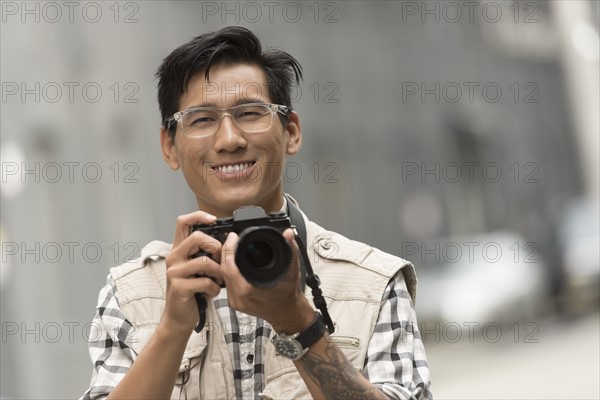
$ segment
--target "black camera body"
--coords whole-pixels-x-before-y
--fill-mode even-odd
[[[258,287],[273,287],[288,270],[292,256],[290,247],[282,234],[285,229],[292,227],[292,223],[285,212],[277,212],[268,214],[259,206],[245,206],[235,210],[232,217],[220,218],[213,224],[197,224],[192,227],[191,232],[200,231],[224,243],[228,233],[233,232],[239,235],[239,241],[236,248],[235,261],[241,273],[248,282]],[[192,256],[196,257],[207,255],[203,250]]]

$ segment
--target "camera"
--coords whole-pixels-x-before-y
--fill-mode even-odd
[[[291,249],[282,234],[285,229],[292,227],[291,221],[285,212],[277,212],[268,214],[259,206],[245,206],[235,210],[232,217],[220,218],[213,224],[198,224],[192,226],[191,232],[200,231],[224,243],[228,232],[234,232],[239,235],[239,241],[236,248],[235,261],[241,273],[248,282],[258,287],[273,287],[283,275],[288,271],[291,260]],[[196,257],[207,255],[203,250],[191,256]]]

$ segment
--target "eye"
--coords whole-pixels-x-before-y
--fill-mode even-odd
[[[239,114],[240,117],[252,116],[256,116],[260,115],[260,113],[256,111],[245,111]]]
[[[237,118],[250,119],[258,118],[264,115],[268,112],[267,108],[263,106],[248,106],[242,108],[238,110],[237,114]]]
[[[184,123],[187,125],[192,125],[196,126],[211,123],[217,120],[217,116],[213,112],[205,111],[195,111],[189,113],[185,115],[185,119]]]
[[[199,117],[197,118],[196,118],[192,121],[189,123],[193,124],[197,124],[214,121],[215,120],[209,117]]]

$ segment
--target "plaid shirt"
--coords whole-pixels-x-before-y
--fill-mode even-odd
[[[430,388],[430,376],[424,348],[418,328],[414,308],[401,271],[388,284],[384,293],[379,314],[372,338],[369,343],[362,374],[392,399],[432,399]],[[133,328],[120,309],[115,284],[109,274],[107,285],[100,292],[97,311],[92,324],[94,332],[90,333],[89,351],[94,367],[91,386],[83,395],[82,399],[104,399],[127,373],[134,359],[134,351],[124,343]],[[264,364],[263,359],[267,342],[272,332],[270,325],[265,321],[229,308],[225,290],[221,290],[220,295],[213,300],[225,332],[226,341],[233,359],[236,399],[259,399],[264,383]]]

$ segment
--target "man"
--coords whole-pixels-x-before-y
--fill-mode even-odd
[[[245,398],[288,399],[388,399],[431,399],[429,371],[412,304],[415,281],[411,263],[324,229],[301,214],[312,267],[320,277],[329,313],[336,325],[333,336],[327,332],[320,313],[313,309],[309,287],[304,294],[298,247],[292,228],[282,232],[293,253],[288,271],[273,287],[258,287],[245,280],[234,260],[238,235],[230,233],[224,243],[198,230],[190,234],[193,224],[213,224],[217,217],[230,217],[237,208],[254,204],[269,212],[296,210],[295,200],[283,195],[282,174],[286,156],[298,153],[303,139],[299,115],[291,109],[290,92],[293,81],[301,78],[301,66],[290,54],[276,50],[262,51],[258,38],[245,28],[231,27],[195,38],[172,52],[158,69],[158,96],[163,122],[160,135],[163,157],[171,169],[180,169],[196,198],[200,210],[177,218],[173,245],[154,241],[143,249],[139,261],[111,269],[107,284],[101,291],[89,350],[95,366],[91,386],[82,398],[179,398],[226,399]],[[208,300],[204,328],[195,333],[199,318],[196,292]],[[276,353],[275,346],[293,342],[296,351]],[[194,257],[200,250],[209,256]]]

